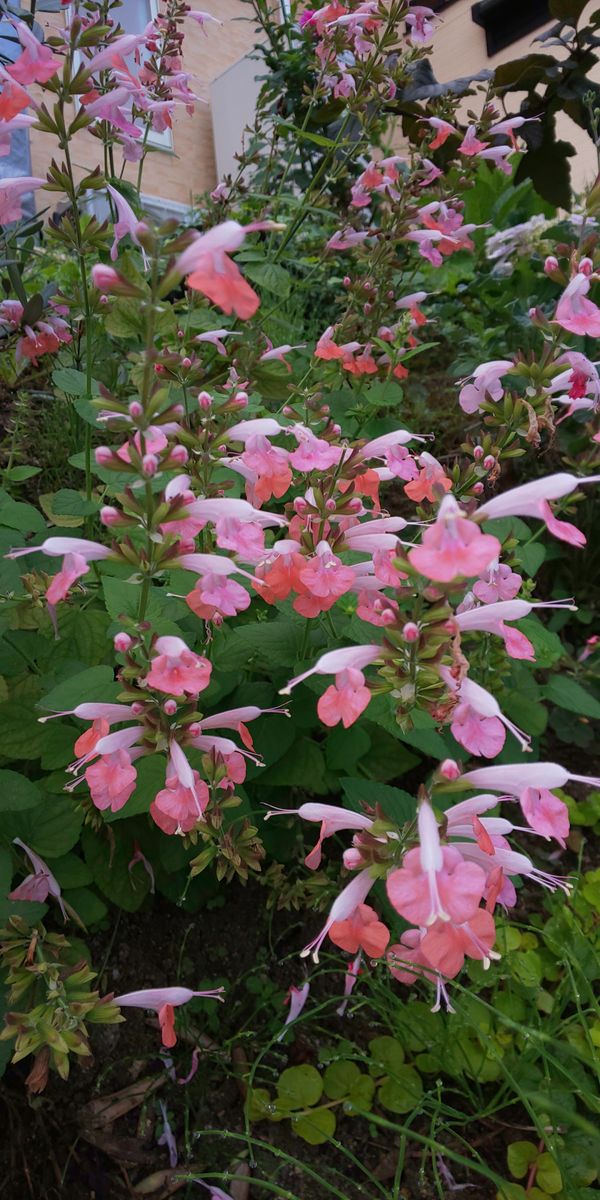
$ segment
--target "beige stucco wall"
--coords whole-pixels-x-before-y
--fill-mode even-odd
[[[206,33],[191,19],[185,23],[184,68],[195,75],[190,86],[206,103],[197,104],[194,114],[189,117],[181,105],[177,107],[173,123],[172,149],[155,149],[148,158],[144,170],[143,193],[188,205],[194,196],[217,184],[217,174],[213,143],[210,92],[211,82],[229,66],[245,55],[256,41],[251,8],[240,0],[201,0],[197,7],[209,12],[223,22],[222,26],[208,24]],[[102,144],[85,130],[77,134],[72,143],[71,154],[80,177],[99,162],[102,151]],[[44,176],[56,149],[53,137],[32,129],[30,133],[32,175]],[[47,32],[54,25],[63,23],[64,15],[39,13],[37,19]],[[126,177],[133,180],[137,174],[137,164],[127,164]],[[229,101],[233,107],[242,102],[239,95],[233,90]]]
[[[483,68],[492,68],[500,63],[521,57],[533,50],[559,56],[557,47],[549,48],[534,42],[535,37],[544,31],[544,27],[513,43],[496,55],[488,58],[484,29],[474,23],[471,14],[473,0],[457,0],[448,8],[439,13],[438,19],[439,25],[433,43],[432,64],[435,76],[442,82],[458,77],[476,73]],[[596,155],[589,137],[567,117],[562,115],[557,123],[558,135],[571,143],[578,150],[577,157],[570,159],[574,186],[581,189],[585,183],[593,181],[597,172]],[[587,16],[598,8],[598,0],[591,0],[582,17],[584,24]],[[477,98],[471,97],[465,106],[478,111]],[[516,112],[515,93],[510,93],[511,111]],[[600,71],[593,74],[600,82]],[[521,0],[525,6],[529,0]]]

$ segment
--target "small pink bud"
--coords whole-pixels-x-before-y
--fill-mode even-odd
[[[340,435],[341,433],[341,426],[337,423],[332,426],[332,432],[336,437]]]
[[[99,303],[102,305],[108,305],[109,303],[109,298],[107,295],[103,294],[99,296]]]
[[[368,302],[363,305],[363,312],[365,315],[369,315],[372,310],[373,306],[371,303]]]
[[[329,498],[325,504],[325,508],[327,512],[332,513],[336,511],[337,507],[335,500],[333,498]]]
[[[381,339],[387,341],[391,341],[393,338],[393,332],[391,328],[386,326],[381,326],[377,332],[377,336]]]
[[[355,870],[363,865],[363,861],[361,853],[359,849],[354,847],[349,847],[343,853],[343,862],[346,869]]]
[[[124,631],[120,631],[113,637],[113,645],[116,652],[121,653],[127,653],[133,643],[133,639]]]
[[[106,526],[114,526],[119,523],[121,516],[119,510],[111,506],[103,506],[100,512],[100,519],[102,524]]]
[[[350,501],[347,507],[350,512],[356,513],[360,513],[363,508],[362,501],[357,497],[353,497]]]
[[[554,256],[549,256],[545,259],[544,266],[544,273],[549,275],[553,272],[558,270],[559,266],[558,259]]]
[[[164,713],[168,716],[173,716],[177,711],[177,702],[173,699],[169,699],[164,702],[163,707]]]
[[[182,359],[182,363],[181,364],[184,369],[188,369],[190,368],[192,364],[192,360],[188,357],[187,356]]]
[[[154,370],[155,374],[160,375],[164,373],[165,367],[160,363],[155,363],[154,366]]]
[[[367,280],[364,284],[363,286],[365,291],[372,291],[373,289],[373,284],[369,281]]]
[[[201,726],[199,722],[194,722],[188,726],[188,730],[189,734],[193,737],[198,737],[201,733]]]
[[[417,641],[420,635],[419,626],[413,622],[408,622],[403,626],[402,633],[403,639],[408,643],[413,643]]]
[[[153,477],[157,472],[159,465],[158,458],[152,454],[146,454],[142,460],[142,470],[144,475],[149,478]]]
[[[306,514],[308,510],[308,506],[306,501],[303,497],[298,497],[293,501],[293,506],[294,510],[297,514],[302,516]]]
[[[484,490],[484,486],[481,481],[477,481],[477,482],[473,484],[472,490],[472,494],[477,495],[481,495]]]
[[[343,281],[343,286],[347,288],[351,286],[352,282],[351,278],[348,276],[344,276]]]
[[[141,403],[137,400],[133,400],[129,405],[129,413],[132,419],[136,420],[143,415],[143,407]]]
[[[246,391],[242,390],[238,390],[234,396],[234,400],[238,403],[243,405],[247,405],[249,397]]]
[[[282,411],[284,416],[288,417],[293,417],[294,413],[293,409],[290,406],[286,405],[287,406],[284,406]]]
[[[95,449],[95,460],[98,466],[105,466],[112,462],[113,456],[112,450],[106,446],[100,446]]]
[[[389,290],[387,293],[387,297],[389,300],[393,300],[395,296],[395,294],[393,290]]]
[[[188,460],[189,455],[185,446],[178,444],[172,450],[170,456],[171,461],[179,465],[184,465]]]
[[[206,391],[201,391],[198,395],[198,403],[200,408],[206,410],[210,409],[212,405],[212,398],[210,394]]]
[[[179,339],[183,339],[185,337],[185,333],[183,329],[178,329],[177,332],[177,336]]]
[[[583,257],[580,261],[578,268],[579,273],[583,274],[587,277],[591,276],[594,270],[594,265],[592,260],[588,257]]]
[[[184,406],[180,404],[173,406],[172,412],[174,416],[179,417],[183,416],[185,411]]]
[[[93,286],[99,291],[105,293],[113,291],[115,287],[119,283],[120,279],[119,273],[112,267],[104,264],[95,264],[91,270],[91,278]]]
[[[439,773],[441,777],[449,781],[456,780],[460,775],[460,768],[456,761],[449,758],[444,760],[439,767]]]
[[[482,446],[476,445],[473,450],[473,458],[477,461],[481,460],[484,454],[484,450]]]
[[[320,410],[322,415],[327,417],[330,413],[330,406],[328,405],[323,405]],[[285,408],[284,411],[285,413]]]
[[[138,701],[134,701],[131,706],[133,716],[140,716],[144,711],[144,705]]]
[[[483,460],[483,467],[487,470],[491,470],[496,464],[496,458],[492,455],[487,455]]]

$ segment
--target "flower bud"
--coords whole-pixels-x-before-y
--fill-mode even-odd
[[[154,476],[158,470],[159,464],[158,458],[153,454],[146,454],[142,460],[142,470],[144,475],[148,478],[150,478]]]
[[[361,853],[359,849],[355,847],[349,847],[343,853],[343,862],[346,869],[353,870],[357,869],[364,865]]]
[[[347,288],[351,286],[352,282],[351,278],[348,276],[344,276],[343,279],[343,286]]]
[[[185,333],[183,329],[178,329],[177,332],[177,336],[179,339],[183,339],[185,337]]]
[[[483,460],[483,467],[487,470],[491,470],[496,464],[496,458],[492,455],[487,455]]]
[[[184,465],[188,460],[189,455],[186,447],[181,444],[177,444],[172,450],[170,454],[170,460],[178,465]]]
[[[115,286],[119,284],[120,275],[114,268],[103,264],[95,264],[91,270],[91,278],[93,286],[99,291],[105,293],[115,292]]]
[[[484,490],[484,484],[480,481],[476,481],[478,482],[474,483],[471,490],[473,495],[481,495]]]
[[[165,369],[164,365],[160,363],[154,363],[154,370],[155,374],[160,375],[164,373]]]
[[[139,419],[143,414],[143,407],[141,403],[137,400],[133,400],[129,405],[129,409],[128,410],[131,417],[135,420]]]
[[[420,635],[420,632],[417,624],[413,622],[406,622],[402,629],[402,635],[404,640],[408,643],[413,643],[417,641]]]
[[[554,256],[549,256],[545,259],[544,266],[544,272],[546,275],[550,275],[559,269],[559,264],[557,258]]]
[[[249,399],[248,395],[245,391],[241,390],[235,393],[234,399],[234,403],[239,407],[245,408],[248,404]]]
[[[187,356],[182,359],[181,365],[185,370],[190,368],[192,364],[192,360],[188,357]]]
[[[113,457],[113,452],[108,446],[100,446],[95,449],[95,460],[97,465],[104,466],[111,464]]]
[[[115,526],[120,522],[121,514],[118,509],[112,506],[103,506],[100,512],[100,519],[102,524],[106,526]]]
[[[177,711],[177,702],[173,699],[169,699],[164,702],[163,707],[164,713],[168,716],[173,716]]]
[[[579,273],[583,274],[587,277],[591,276],[594,270],[594,265],[592,260],[588,257],[585,257],[580,260],[578,268]]]
[[[121,653],[127,653],[133,643],[133,639],[124,631],[120,631],[113,637],[113,645],[116,652]]]
[[[473,457],[476,461],[480,461],[484,454],[484,448],[480,445],[476,445],[473,450]]]
[[[144,705],[138,701],[134,701],[131,706],[132,711],[132,715],[136,716],[140,716],[144,711]]]
[[[461,774],[459,766],[455,760],[449,758],[444,760],[439,767],[439,773],[442,778],[449,781],[456,780]]]
[[[194,722],[188,726],[188,733],[193,737],[198,737],[201,733],[201,726],[199,722]]]
[[[369,315],[372,310],[373,306],[372,304],[367,302],[363,306],[363,311],[364,315]]]
[[[201,391],[198,395],[198,404],[201,409],[207,410],[211,408],[212,404],[212,398],[210,394],[206,391]]]

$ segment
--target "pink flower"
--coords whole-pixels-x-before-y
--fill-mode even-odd
[[[289,465],[289,451],[272,446],[266,436],[256,433],[247,438],[241,461],[256,477],[254,491],[258,502],[262,503],[274,497],[279,499],[286,493],[292,481],[292,472]]]
[[[292,345],[288,344],[284,344],[274,348],[272,344],[267,338],[268,348],[259,357],[260,362],[278,361],[282,363],[290,373],[293,367],[286,360],[285,355],[297,349],[305,348],[305,344]]]
[[[471,123],[468,127],[462,142],[458,148],[459,153],[469,157],[479,155],[481,151],[484,151],[488,143],[480,141],[476,135],[476,126]]]
[[[208,12],[200,10],[191,10],[189,9],[185,15],[195,21],[206,34],[204,27],[207,23],[215,23],[219,25],[223,25],[223,22]]]
[[[86,115],[93,120],[106,121],[133,140],[141,137],[141,130],[130,118],[130,102],[131,98],[129,89],[124,86],[118,86],[92,100],[87,103],[84,95],[82,102]],[[94,91],[91,95],[97,95]]]
[[[259,298],[243,277],[235,263],[229,258],[229,254],[239,249],[243,243],[247,232],[257,226],[242,226],[237,221],[229,220],[202,234],[197,234],[189,247],[181,254],[176,263],[176,269],[180,275],[187,276],[186,283],[191,289],[200,291],[227,314],[234,313],[242,319],[249,318],[255,313],[260,303]]]
[[[501,547],[497,538],[491,535],[482,535],[473,522],[466,518],[453,496],[449,494],[444,497],[439,509],[435,523],[423,532],[422,543],[409,551],[408,558],[413,568],[426,577],[439,582],[450,582],[459,577],[478,575],[490,565],[499,555]]]
[[[519,797],[526,788],[562,788],[570,780],[592,787],[600,787],[600,778],[578,775],[570,772],[558,764],[552,763],[522,763],[488,766],[464,773],[460,778],[461,784],[466,787],[483,788],[510,794]]]
[[[497,562],[492,564],[482,575],[480,579],[474,584],[472,590],[475,597],[483,604],[490,604],[500,601],[508,601],[513,599],[520,589],[522,582],[522,577],[511,569],[508,565]]]
[[[319,951],[332,926],[337,922],[344,921],[352,916],[358,906],[364,902],[375,881],[372,877],[369,870],[364,870],[355,875],[334,901],[324,925],[317,937],[303,949],[300,956],[305,957],[311,954],[314,962],[319,963]]]
[[[307,981],[299,988],[292,985],[288,991],[285,1003],[289,1003],[289,1009],[283,1029],[277,1040],[281,1041],[284,1036],[286,1027],[295,1022],[302,1012],[308,998],[310,991],[310,983]]]
[[[433,36],[434,30],[434,25],[432,19],[435,15],[432,9],[421,5],[412,5],[405,18],[406,23],[409,27],[410,32],[407,39],[415,45],[420,45],[427,44]]]
[[[398,982],[409,985],[421,978],[432,978],[432,973],[430,965],[423,952],[422,947],[425,931],[417,929],[410,929],[402,933],[399,944],[391,945],[387,952],[386,959],[391,974]]]
[[[110,557],[112,552],[110,548],[86,539],[66,537],[49,537],[40,545],[11,549],[5,557],[12,559],[33,553],[40,552],[53,557],[61,557],[67,555],[82,555],[88,563]]]
[[[495,167],[507,175],[512,174],[512,167],[508,160],[508,156],[514,152],[512,146],[504,145],[494,146],[482,150],[478,153],[478,157],[483,160],[493,162]]]
[[[374,644],[347,647],[329,652],[319,658],[313,667],[289,681],[285,688],[279,690],[281,695],[290,695],[293,688],[314,674],[320,674],[325,675],[332,674],[336,675],[350,668],[360,669],[381,657],[382,651],[380,646]]]
[[[520,796],[521,809],[531,829],[547,838],[553,837],[565,848],[570,826],[568,806],[561,800],[545,787],[529,786],[524,789]]]
[[[369,958],[380,958],[384,954],[390,939],[390,934],[387,928],[379,919],[376,912],[369,906],[365,904],[359,904],[350,917],[333,922],[329,930],[329,938],[338,947],[355,955],[361,948]]]
[[[429,125],[435,132],[435,137],[433,141],[429,143],[429,150],[434,150],[442,146],[451,135],[458,135],[457,129],[450,123],[440,118],[432,117],[424,118],[424,123]]]
[[[344,728],[349,728],[359,717],[368,705],[371,699],[371,692],[365,684],[364,676],[361,670],[354,668],[348,668],[336,674],[335,685],[330,685],[318,701],[317,710],[320,720],[328,727],[333,727],[341,721]]]
[[[534,605],[526,601],[517,599],[490,604],[456,613],[454,619],[461,631],[473,631],[478,630],[493,633],[503,638],[507,652],[512,658],[535,661],[534,647],[528,638],[519,630],[507,625],[506,621],[520,618],[529,614]]]
[[[200,578],[190,593],[185,596],[188,607],[199,617],[207,621],[234,616],[238,613],[244,611],[250,606],[251,600],[249,593],[239,584],[231,579],[221,575],[212,575],[208,574]]]
[[[8,900],[19,900],[44,902],[50,894],[56,899],[61,909],[63,917],[67,921],[67,913],[62,898],[61,888],[57,880],[43,859],[17,836],[12,841],[25,852],[33,868],[33,873],[29,874],[18,886],[8,893]]]
[[[319,868],[321,861],[322,844],[325,839],[342,830],[349,829],[370,829],[373,822],[371,818],[361,813],[356,813],[342,807],[320,803],[309,802],[301,805],[296,809],[286,809],[272,808],[265,815],[265,819],[279,815],[292,815],[321,825],[318,841],[312,851],[310,851],[305,860],[305,865],[312,869]]]
[[[447,477],[440,462],[424,450],[418,457],[420,469],[412,480],[406,484],[404,491],[411,499],[418,503],[426,499],[433,503],[452,488],[452,481]]]
[[[338,464],[343,453],[342,447],[334,445],[324,439],[316,437],[310,430],[300,425],[294,425],[291,430],[298,443],[298,448],[289,455],[289,463],[297,470],[306,473],[316,470],[323,471]]]
[[[570,523],[557,520],[548,501],[562,498],[581,486],[598,482],[600,476],[579,477],[564,472],[550,475],[512,489],[486,502],[477,510],[477,518],[483,520],[514,515],[538,517],[544,521],[551,534],[580,548],[586,544],[585,536],[579,529]]]
[[[140,223],[132,209],[120,192],[110,184],[106,184],[106,188],[116,206],[117,214],[117,220],[113,225],[114,239],[110,253],[111,260],[116,261],[118,254],[118,247],[121,240],[128,235],[136,246],[140,246],[139,238],[137,231]],[[144,259],[146,255],[142,249]]]
[[[463,967],[466,956],[483,962],[484,967],[489,967],[491,959],[501,957],[492,950],[496,938],[495,924],[492,915],[484,909],[477,909],[468,921],[460,923],[446,923],[438,921],[425,935],[421,943],[421,952],[426,961],[448,978],[454,978]]]
[[[10,76],[0,64],[0,80],[3,86],[0,98],[0,121],[8,122],[33,103],[31,98],[25,89]]]
[[[195,827],[210,799],[210,794],[206,782],[200,779],[198,771],[192,773],[193,787],[185,787],[176,774],[168,775],[165,788],[158,792],[150,806],[150,814],[156,825],[167,835],[186,834]]]
[[[23,196],[44,184],[45,179],[37,177],[21,176],[14,178],[0,178],[0,225],[5,225],[21,219],[22,213],[21,201]]]
[[[344,976],[344,995],[341,1003],[336,1010],[336,1014],[341,1017],[345,1015],[349,1000],[357,980],[360,970],[362,959],[362,951],[359,951],[353,960],[349,965]]]
[[[158,637],[154,649],[159,652],[152,660],[150,669],[146,677],[147,686],[174,696],[186,695],[197,696],[209,685],[212,666],[209,661],[190,650],[181,638],[170,636]]]
[[[485,885],[485,873],[480,869],[472,869],[477,865],[465,862],[461,854],[452,846],[441,846],[436,818],[428,801],[424,800],[420,805],[418,815],[419,846],[405,854],[402,867],[392,872],[387,879],[387,893],[393,907],[410,923],[421,926],[430,926],[438,920],[462,923],[473,916],[482,898]]]
[[[127,802],[135,788],[137,772],[126,749],[122,748],[101,756],[98,761],[88,766],[85,775],[94,805],[101,810],[109,809],[113,812],[119,811]]]
[[[34,83],[45,83],[63,66],[63,59],[53,53],[50,48],[41,43],[25,23],[21,21],[13,21],[20,42],[23,48],[23,52],[15,62],[7,66],[6,70],[12,78],[22,85]]]
[[[88,572],[89,564],[81,554],[66,554],[61,570],[54,575],[46,592],[47,603],[52,606],[65,599],[74,582]]]
[[[448,668],[440,667],[440,674],[449,687],[458,696],[458,706],[452,711],[451,731],[456,740],[473,754],[493,758],[502,750],[505,740],[504,725],[512,732],[524,751],[529,750],[531,739],[515,726],[502,712],[493,695],[469,678],[464,678],[457,685]]]
[[[36,117],[27,115],[21,112],[17,114],[9,120],[0,122],[0,157],[6,156],[10,153],[11,147],[11,134],[16,131],[28,128],[35,122]]]
[[[479,411],[483,402],[489,400],[496,402],[502,399],[504,395],[504,388],[500,381],[504,374],[514,368],[513,360],[494,360],[478,365],[470,376],[473,382],[464,384],[459,395],[459,403],[464,412],[471,414]]]
[[[572,279],[559,299],[554,320],[563,328],[575,334],[583,336],[600,337],[600,308],[586,297],[590,289],[590,280],[583,272],[579,272]]]

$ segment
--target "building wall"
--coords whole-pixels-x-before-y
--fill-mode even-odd
[[[488,57],[484,29],[474,23],[471,14],[473,0],[456,0],[437,15],[439,24],[433,43],[432,67],[437,78],[441,83],[465,75],[474,74],[484,68],[492,69],[500,63],[524,56],[531,50],[559,55],[557,47],[547,48],[533,41],[548,26],[544,26],[505,48],[498,54]],[[576,149],[578,155],[570,160],[574,186],[579,189],[594,179],[597,173],[596,154],[590,138],[564,114],[557,121],[558,136],[570,142]],[[599,7],[597,0],[591,0],[582,16],[582,22]],[[518,97],[510,93],[511,111],[518,111]],[[477,100],[472,96],[464,106],[478,110]],[[591,74],[600,81],[600,70]]]
[[[219,18],[224,25],[207,24],[205,31],[189,18],[185,24],[184,68],[195,75],[189,86],[207,103],[198,103],[191,117],[178,105],[173,122],[172,149],[164,148],[154,149],[146,161],[143,179],[143,193],[188,205],[195,196],[216,184],[217,174],[213,142],[210,90],[211,82],[231,65],[247,54],[256,40],[251,8],[241,0],[199,0],[198,7]],[[71,153],[79,179],[101,160],[102,144],[84,129],[73,140]],[[56,149],[52,136],[39,131],[30,130],[31,172],[34,176],[44,176]],[[36,18],[48,34],[53,27],[64,24],[64,15],[38,12]],[[246,101],[232,88],[228,101],[233,109]],[[127,164],[125,178],[136,180],[137,164]]]

